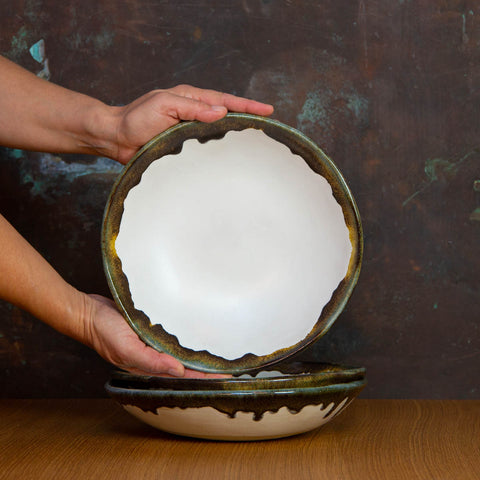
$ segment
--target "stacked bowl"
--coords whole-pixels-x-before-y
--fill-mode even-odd
[[[322,364],[288,363],[289,359],[326,333],[343,309],[357,281],[362,260],[363,242],[361,224],[355,202],[339,170],[320,148],[301,133],[277,121],[246,114],[232,114],[212,124],[183,122],[153,139],[131,161],[115,183],[106,207],[102,235],[102,251],[107,279],[115,301],[134,331],[151,347],[176,357],[187,367],[204,372],[227,374],[228,378],[186,379],[136,376],[116,371],[106,386],[107,392],[136,417],[165,431],[193,437],[229,440],[249,440],[284,437],[317,428],[343,410],[365,386],[365,369]]]
[[[185,379],[154,377],[140,377],[121,372],[114,373],[106,386],[107,392],[137,418],[161,430],[180,435],[217,440],[253,440],[278,438],[298,434],[317,428],[332,419],[352,401],[365,386],[365,370],[361,368],[352,368],[323,364],[313,364],[298,362],[275,367],[275,371],[266,370],[253,375],[220,379]]]

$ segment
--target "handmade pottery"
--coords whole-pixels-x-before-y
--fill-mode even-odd
[[[148,345],[175,356],[188,367],[209,372],[241,373],[273,364],[301,350],[326,333],[344,307],[358,279],[363,247],[360,219],[352,196],[342,176],[331,160],[310,140],[301,133],[274,120],[243,114],[229,114],[226,118],[211,124],[183,122],[155,138],[130,162],[113,187],[105,212],[102,236],[102,249],[106,274],[113,296],[130,325]]]
[[[365,376],[365,368],[346,367],[338,365],[304,362],[295,362],[271,366],[269,369],[227,378],[178,378],[155,376],[140,376],[121,371],[113,372],[110,381],[110,385],[121,388],[147,390],[163,389],[178,390],[252,390],[317,387],[327,385],[346,383],[358,380],[363,380]]]
[[[317,428],[331,420],[350,404],[365,386],[365,379],[350,382],[316,387],[249,390],[199,390],[187,391],[164,389],[154,389],[150,390],[117,387],[112,380],[106,384],[106,391],[130,413],[142,421],[163,431],[180,435],[205,439],[239,441],[274,439],[303,433]]]

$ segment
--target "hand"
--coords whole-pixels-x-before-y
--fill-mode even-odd
[[[126,106],[109,106],[94,98],[75,92],[39,78],[30,72],[0,56],[0,144],[7,147],[46,152],[91,154],[113,158],[124,164],[144,145],[156,135],[183,120],[196,120],[204,122],[213,122],[225,116],[228,111],[256,114],[266,116],[273,112],[272,106],[232,95],[185,85],[163,90],[156,90],[146,94]]]
[[[116,116],[117,126],[116,130],[117,134],[116,142],[118,150],[111,156],[125,165],[137,150],[158,134],[183,120],[196,120],[204,122],[212,122],[218,120],[226,115],[228,111],[257,114],[265,116],[273,114],[273,106],[251,100],[211,90],[205,90],[186,85],[181,85],[170,89],[153,91],[144,95],[125,107],[117,107]]]
[[[0,144],[13,148],[50,152],[91,154],[111,157],[125,164],[137,150],[159,133],[183,120],[215,121],[225,116],[228,110],[269,116],[273,111],[272,106],[227,94],[185,86],[150,92],[125,107],[111,107],[96,99],[58,86],[44,80],[0,56]],[[135,373],[158,374],[193,377],[213,376],[185,369],[175,358],[144,345],[120,314],[112,302],[102,297],[83,294],[65,281],[0,214],[0,297],[28,311],[57,330],[92,347],[104,358],[119,367]]]
[[[92,347],[106,360],[120,368],[135,374],[169,376],[191,378],[223,378],[227,375],[215,374],[209,374],[187,369],[176,359],[165,353],[161,353],[146,345],[141,341],[119,312],[114,302],[104,297],[97,295],[86,295],[87,310],[88,314],[85,320],[85,342]]]

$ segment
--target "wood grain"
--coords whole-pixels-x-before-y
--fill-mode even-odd
[[[254,479],[319,479],[458,480],[474,480],[480,477],[480,401],[380,400],[358,400],[336,419],[318,430],[300,436],[277,440],[246,443],[230,443],[194,440],[167,435],[140,423],[111,401],[103,400],[0,400],[0,479],[73,479],[80,478],[125,479]]]

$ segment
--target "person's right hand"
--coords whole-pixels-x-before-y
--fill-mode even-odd
[[[182,377],[189,378],[223,378],[229,376],[220,374],[209,374],[185,368],[180,362],[168,354],[159,352],[143,343],[119,312],[113,301],[98,295],[86,295],[86,317],[84,321],[84,338],[80,340],[94,349],[106,360],[118,367],[134,374]]]

